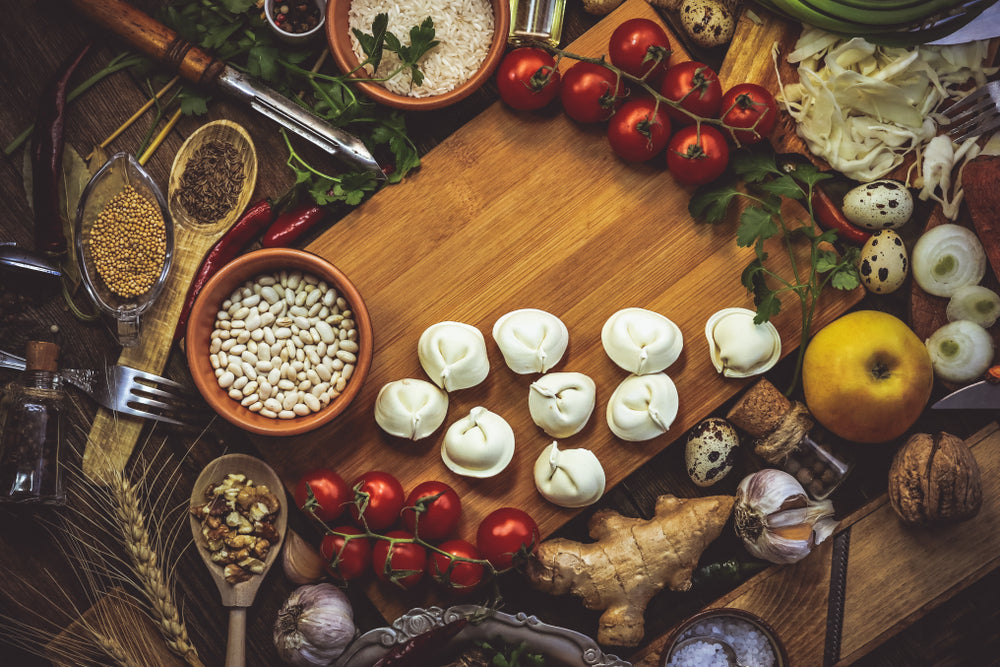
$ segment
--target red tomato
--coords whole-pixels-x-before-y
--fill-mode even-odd
[[[355,491],[358,504],[352,505],[350,510],[354,520],[360,522],[362,513],[368,527],[373,530],[381,530],[389,527],[397,521],[405,499],[405,493],[401,484],[395,477],[388,473],[376,470],[364,473],[353,481],[352,487]]]
[[[540,541],[540,534],[537,524],[531,516],[522,510],[509,507],[505,507],[494,511],[483,519],[477,530],[477,547],[484,557],[497,569],[507,569],[513,565],[515,557],[527,553],[534,553]]]
[[[778,105],[773,95],[765,88],[757,84],[743,83],[730,88],[723,96],[721,106],[723,123],[736,128],[753,128],[743,131],[729,129],[730,133],[736,142],[742,145],[757,143],[769,137],[775,126],[778,118]]]
[[[322,555],[328,562],[327,569],[334,578],[346,582],[356,579],[368,572],[371,564],[371,554],[372,550],[370,540],[366,537],[346,538],[340,535],[328,534],[321,540],[320,550]],[[332,531],[345,535],[364,535],[363,531],[353,526],[344,525],[335,527]]]
[[[679,103],[681,107],[703,118],[717,118],[720,112],[722,95],[721,84],[715,71],[705,64],[694,61],[687,61],[674,65],[668,69],[662,82],[660,92],[666,98]],[[677,109],[668,106],[667,110],[671,119],[682,125],[695,123],[694,119]]]
[[[610,39],[608,53],[611,63],[626,72],[638,78],[643,78],[652,82],[658,81],[666,71],[671,52],[669,39],[665,31],[654,21],[643,18],[635,18],[624,21],[614,31]]]
[[[577,121],[583,123],[593,123],[608,120],[621,103],[625,95],[624,80],[620,80],[616,74],[604,66],[579,60],[563,74],[560,97],[565,113]]]
[[[609,121],[608,130],[609,143],[616,154],[626,160],[640,162],[648,160],[663,151],[670,137],[671,124],[666,112],[666,103],[657,105],[655,100],[648,98],[640,98],[625,103]]]
[[[315,469],[304,474],[297,484],[294,493],[294,498],[297,506],[301,509],[306,509],[310,490],[316,502],[312,507],[314,514],[323,521],[332,521],[341,515],[345,508],[345,504],[353,501],[353,494],[350,488],[341,476],[333,470],[327,469]]]
[[[403,521],[407,529],[418,534],[423,540],[430,541],[441,540],[453,533],[458,524],[461,513],[461,501],[454,489],[445,483],[437,481],[428,481],[420,484],[411,491],[405,502],[403,513]]]
[[[431,551],[428,561],[427,570],[431,577],[437,582],[456,592],[470,592],[479,586],[483,581],[486,571],[485,566],[481,563],[476,563],[457,559],[464,558],[476,560],[482,560],[482,556],[474,545],[464,540],[457,539],[442,543],[438,548],[447,554]]]
[[[532,47],[525,47],[512,50],[503,59],[497,69],[496,79],[501,99],[512,108],[520,110],[536,110],[548,104],[558,95],[560,88],[560,74],[556,68],[554,58],[544,50]]]
[[[413,539],[413,534],[407,531],[398,530],[388,532],[385,537],[378,538],[372,551],[372,564],[376,575],[380,580],[398,585],[405,589],[409,589],[416,585],[423,578],[427,562],[427,555],[425,547],[413,542],[397,542],[393,545],[388,538]],[[392,549],[390,556],[390,545]]]
[[[684,127],[677,131],[669,143],[666,152],[668,169],[679,183],[690,185],[700,185],[718,178],[726,168],[729,158],[729,149],[724,135],[714,127],[703,124]]]

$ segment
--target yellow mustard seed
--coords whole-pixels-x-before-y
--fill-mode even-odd
[[[111,199],[100,213],[91,230],[89,242],[97,273],[112,292],[125,298],[136,296],[148,291],[156,281],[162,269],[166,253],[166,234],[165,223],[158,206],[141,195],[131,186],[126,186],[124,190]]]

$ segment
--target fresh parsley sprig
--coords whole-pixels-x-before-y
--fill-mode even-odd
[[[831,176],[808,164],[786,169],[780,166],[774,153],[769,150],[740,150],[733,153],[730,164],[736,179],[744,184],[742,188],[735,182],[711,183],[698,189],[689,202],[689,212],[697,219],[713,222],[724,222],[734,199],[743,198],[748,202],[740,217],[736,232],[736,242],[741,247],[753,248],[755,257],[741,274],[741,282],[753,296],[757,312],[754,322],[761,324],[780,312],[784,295],[792,294],[801,305],[801,334],[795,368],[787,394],[792,394],[798,383],[803,357],[818,299],[827,286],[842,290],[854,289],[861,283],[857,268],[858,248],[850,247],[838,252],[834,245],[837,239],[835,231],[820,229],[816,222],[812,205],[813,187]],[[765,242],[778,236],[790,259],[790,275],[780,275],[770,268]],[[795,237],[804,237],[810,243],[809,266],[801,266],[794,247]],[[787,199],[799,201],[808,217],[790,219],[781,204]]]
[[[370,80],[375,81],[387,81],[401,72],[410,70],[413,85],[418,86],[422,84],[424,76],[418,65],[419,60],[431,49],[440,43],[435,38],[436,33],[432,18],[427,16],[419,26],[414,26],[409,30],[410,44],[404,46],[397,36],[387,29],[388,15],[380,12],[373,22],[373,30],[371,34],[367,34],[357,29],[352,30],[366,56],[366,60],[360,67],[370,64],[373,72],[377,71],[385,51],[390,51],[399,57],[400,63],[397,68],[384,77]]]

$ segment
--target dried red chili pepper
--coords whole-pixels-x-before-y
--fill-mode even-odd
[[[91,47],[93,42],[88,42],[64,64],[42,92],[37,117],[32,134],[30,151],[32,170],[32,202],[35,221],[35,250],[53,256],[66,254],[67,245],[60,214],[60,196],[59,187],[61,182],[67,91],[69,80]]]
[[[206,255],[189,288],[174,334],[175,342],[183,337],[193,303],[197,295],[214,273],[226,263],[235,258],[242,249],[274,220],[274,211],[269,201],[262,200],[248,208],[239,219],[215,244]]]
[[[372,667],[423,667],[429,664],[433,664],[431,660],[442,655],[447,648],[447,643],[469,624],[468,618],[459,618],[417,635],[405,643],[396,646],[376,662]]]
[[[871,234],[853,225],[844,215],[840,209],[820,186],[816,185],[813,189],[811,200],[814,215],[817,222],[823,229],[831,229],[836,231],[839,239],[847,243],[862,245],[870,238]]]
[[[327,217],[327,210],[323,207],[313,204],[304,204],[281,214],[266,231],[261,239],[262,246],[266,248],[277,247],[289,247]]]

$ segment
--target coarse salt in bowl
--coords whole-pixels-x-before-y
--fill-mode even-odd
[[[730,644],[734,650],[739,663],[748,667],[788,667],[789,659],[785,649],[775,633],[761,618],[747,611],[731,608],[706,609],[684,621],[671,632],[666,641],[661,656],[660,667],[709,667],[728,664],[712,644],[697,642],[678,648],[679,643],[693,637],[705,637],[718,639]]]
[[[427,52],[418,65],[426,78],[421,85],[412,89],[398,76],[386,84],[372,81],[359,81],[356,85],[375,101],[392,107],[409,110],[428,110],[442,108],[469,96],[489,78],[504,54],[510,23],[510,4],[505,0],[422,0],[418,2],[387,4],[371,0],[328,0],[326,23],[327,37],[333,57],[342,71],[351,72],[358,78],[369,78],[370,73],[358,69],[360,61],[358,40],[353,34],[352,27],[371,35],[373,20],[378,13],[385,13],[389,16],[388,30],[398,37],[403,44],[409,44],[409,31],[429,17],[434,21],[435,37],[441,43]],[[380,72],[391,67],[397,56],[385,51]]]
[[[185,349],[188,364],[199,392],[218,414],[240,428],[260,435],[289,436],[307,432],[326,424],[343,412],[359,393],[370,368],[373,356],[372,322],[359,291],[342,271],[315,254],[295,249],[275,248],[252,251],[224,265],[204,286],[194,302],[187,325]],[[301,352],[293,388],[284,383],[268,382],[270,389],[265,392],[261,382],[283,361],[276,342],[286,340]],[[281,306],[282,298],[274,301],[274,321],[266,324],[262,305],[275,297],[278,291],[291,292],[293,302],[301,294],[306,312]],[[323,306],[310,316],[314,303],[323,303],[322,298],[309,299],[309,293],[321,290],[320,281],[341,300],[327,309],[327,317],[321,318]],[[245,285],[261,298],[251,297],[244,313],[223,304]],[[277,400],[279,388],[281,402],[289,394],[296,399],[268,418],[261,396],[262,392]],[[338,394],[327,393],[328,374],[335,378],[347,364],[353,368]],[[334,350],[331,343],[317,351],[319,341],[340,340],[339,327],[347,327],[345,337],[357,344]],[[246,342],[222,345],[235,337],[232,330],[261,330]],[[265,293],[263,286],[275,278],[284,289]],[[311,333],[304,339],[295,332],[306,323]],[[259,346],[274,338],[266,354]],[[228,338],[213,331],[229,331]],[[316,363],[317,358],[326,369],[321,371]],[[320,318],[331,326],[317,325]],[[229,392],[243,394],[235,399]],[[253,358],[242,356],[249,351]],[[250,399],[256,392],[257,400]]]

